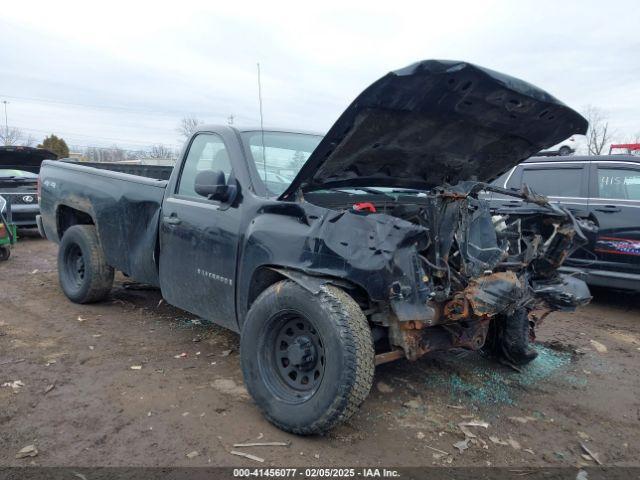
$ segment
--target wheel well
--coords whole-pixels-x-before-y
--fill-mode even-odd
[[[62,205],[58,208],[56,217],[57,223],[57,230],[59,238],[61,240],[66,230],[72,226],[77,225],[94,225],[95,223],[90,215],[74,208]]]
[[[262,292],[272,285],[282,280],[286,279],[286,276],[268,267],[260,267],[254,274],[250,284],[246,307],[248,311],[255,300]]]
[[[295,277],[289,277],[273,268],[266,266],[262,266],[255,271],[249,289],[246,307],[248,311],[253,303],[260,294],[272,285],[282,280],[290,279],[304,285],[303,282],[296,281]],[[324,277],[324,279],[342,289],[352,297],[360,306],[364,310],[370,307],[370,300],[368,294],[363,288],[343,279],[336,278],[334,283],[330,277]],[[301,273],[296,271],[295,273]]]

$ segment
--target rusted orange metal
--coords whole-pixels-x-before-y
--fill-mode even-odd
[[[401,349],[397,349],[375,355],[375,366],[382,364],[390,362],[401,359],[405,357],[404,351]]]
[[[469,301],[465,297],[464,291],[462,293],[455,296],[453,300],[450,301],[444,305],[443,313],[445,321],[457,321],[469,318],[471,313],[469,307]]]
[[[474,279],[464,290],[455,295],[453,299],[445,303],[429,302],[435,313],[434,318],[428,325],[421,321],[398,322],[395,327],[395,345],[397,349],[376,356],[376,364],[384,363],[404,357],[411,361],[416,360],[428,352],[453,348],[479,349],[484,345],[491,320],[495,315],[502,313],[503,304],[498,299],[505,295],[508,299],[512,293],[520,288],[520,281],[515,273],[511,271],[497,272]]]
[[[425,328],[426,324],[425,322],[419,321],[410,321],[406,322],[401,322],[400,325],[400,329],[403,330],[421,330]]]

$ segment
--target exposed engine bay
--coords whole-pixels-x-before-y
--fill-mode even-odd
[[[558,273],[557,269],[572,252],[587,242],[583,230],[591,227],[578,220],[566,209],[528,191],[516,192],[495,187],[485,183],[469,181],[450,187],[435,188],[427,192],[392,195],[367,189],[370,195],[349,195],[344,191],[308,194],[306,200],[341,213],[340,221],[328,220],[330,224],[344,223],[346,216],[352,222],[359,217],[374,222],[376,234],[369,237],[369,260],[385,253],[385,241],[393,236],[393,231],[406,229],[407,234],[386,251],[395,258],[389,264],[391,279],[388,294],[388,304],[380,303],[369,316],[374,328],[381,327],[378,337],[388,339],[388,349],[377,356],[377,362],[382,363],[403,357],[413,360],[430,351],[450,348],[485,349],[512,365],[524,364],[537,356],[528,344],[535,336],[535,327],[552,311],[574,309],[589,302],[591,298],[588,288],[582,280]],[[509,212],[491,211],[488,202],[480,197],[490,193],[512,196],[522,202],[522,206]],[[381,233],[380,227],[388,223],[389,217],[405,220],[401,223],[392,221],[391,232]],[[354,267],[366,261],[367,253],[362,253],[351,260]],[[325,227],[321,235],[328,247],[332,243]],[[367,200],[345,203],[360,196]],[[372,243],[383,238],[387,239],[372,247]]]

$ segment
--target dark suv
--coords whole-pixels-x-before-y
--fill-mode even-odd
[[[573,253],[561,269],[567,272],[582,272],[588,284],[640,291],[640,157],[628,155],[611,155],[607,156],[578,156],[532,157],[503,174],[492,184],[509,189],[520,189],[526,184],[531,191],[547,196],[552,202],[561,203],[574,213],[576,217],[589,219],[598,227],[597,232],[590,235],[588,245]],[[502,209],[519,208],[522,201],[492,193],[492,206]]]
[[[54,153],[46,149],[21,146],[0,146],[0,193],[11,206],[13,221],[18,227],[36,227],[36,217],[39,212],[39,206],[37,186],[38,175],[42,161],[46,159],[56,159],[57,157]]]

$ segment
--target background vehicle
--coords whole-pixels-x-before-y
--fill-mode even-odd
[[[16,226],[12,222],[11,209],[5,198],[0,195],[0,261],[4,261],[9,259],[12,245],[17,241],[17,237]]]
[[[535,327],[552,310],[571,310],[589,301],[591,295],[583,281],[556,273],[565,256],[585,242],[581,227],[569,211],[523,192],[516,193],[488,185],[495,172],[508,169],[530,153],[571,134],[585,132],[587,124],[581,116],[546,93],[511,77],[463,62],[424,61],[389,74],[372,84],[348,107],[325,137],[282,130],[257,131],[225,126],[202,126],[189,140],[168,181],[147,170],[144,176],[65,162],[44,162],[40,175],[42,194],[39,227],[48,239],[59,243],[58,278],[67,298],[80,303],[100,300],[109,293],[116,269],[136,280],[160,287],[163,297],[170,303],[241,333],[241,361],[246,387],[267,418],[279,427],[298,434],[322,433],[350,416],[370,392],[375,364],[402,358],[414,360],[431,351],[455,348],[484,349],[512,364],[525,364],[537,357],[529,342]],[[526,201],[530,210],[494,217],[478,194],[485,188]],[[281,191],[269,191],[270,179],[259,174],[298,164],[299,174]],[[541,119],[552,110],[552,120]]]
[[[265,172],[264,169],[258,166],[257,170],[261,180],[264,182],[266,187],[268,191],[279,194],[285,191],[287,187],[291,184],[292,178],[288,178],[278,173],[269,171]]]
[[[640,156],[640,143],[631,143],[627,144],[610,144],[609,155],[616,154],[624,153],[629,155]]]
[[[570,155],[575,153],[578,147],[578,143],[577,136],[572,136],[567,139],[547,149],[541,151],[536,154],[539,156],[565,156]]]
[[[560,203],[570,209],[576,216],[592,221],[598,228],[597,234],[588,235],[589,243],[575,252],[566,260],[562,269],[567,272],[583,273],[588,284],[628,289],[640,290],[640,157],[631,155],[603,156],[533,157],[513,168],[494,181],[494,185],[510,189],[520,189],[526,184],[532,191],[548,197],[551,202]],[[522,204],[517,200],[492,194],[492,207],[503,209],[518,209]]]
[[[20,146],[1,146],[0,151],[0,193],[11,203],[14,224],[20,227],[36,227],[36,217],[39,212],[37,185],[38,173],[43,159],[53,159],[57,158],[55,154],[46,149]]]

